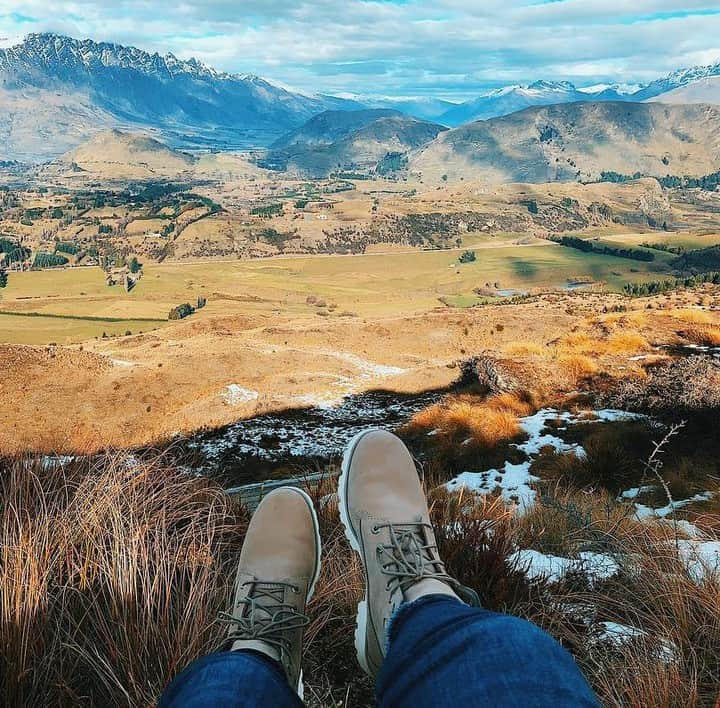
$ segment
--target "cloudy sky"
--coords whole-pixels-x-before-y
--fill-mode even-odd
[[[572,80],[582,86],[605,82],[645,82],[680,67],[720,62],[720,3],[707,0],[389,0],[177,0],[169,4],[148,0],[0,0],[0,43],[7,47],[29,32],[48,31],[123,43],[162,53],[171,51],[182,58],[196,57],[222,70],[256,74],[308,92],[438,96],[457,100],[471,97],[484,89],[512,83],[527,83],[540,78]]]

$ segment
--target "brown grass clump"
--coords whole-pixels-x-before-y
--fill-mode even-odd
[[[511,440],[520,434],[518,417],[528,415],[535,409],[534,396],[526,392],[500,393],[483,400],[473,396],[457,396],[425,409],[416,415],[405,427],[404,432],[410,436],[433,433],[433,436],[451,445],[469,444],[489,448],[503,441]]]
[[[2,536],[0,563],[2,602],[0,606],[0,703],[10,706],[72,704],[134,706],[151,705],[170,678],[194,657],[213,650],[220,636],[212,623],[218,611],[226,605],[235,561],[247,519],[214,485],[153,465],[131,465],[119,458],[46,469],[40,464],[21,460],[3,466],[0,484]]]
[[[599,367],[596,361],[589,357],[582,354],[572,354],[559,357],[558,362],[561,369],[572,381],[576,383],[598,372]]]
[[[704,346],[720,346],[720,327],[716,327],[708,325],[700,325],[684,330],[681,334],[690,342]]]
[[[644,351],[650,348],[650,344],[642,334],[635,332],[619,332],[611,335],[605,344],[603,351],[608,354],[617,354],[615,355]]]
[[[668,316],[686,323],[702,325],[707,324],[712,324],[717,322],[717,318],[712,314],[706,311],[697,309],[681,309],[673,309],[664,314]]]

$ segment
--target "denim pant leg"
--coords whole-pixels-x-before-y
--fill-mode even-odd
[[[536,626],[524,620],[465,605],[447,596],[435,595],[401,606],[390,625],[388,653],[378,677],[377,700],[379,708],[439,708],[463,706],[480,706],[534,708],[599,707],[599,703],[571,656],[552,638]]]
[[[303,704],[290,686],[283,670],[279,663],[255,651],[228,651],[202,657],[191,664],[166,688],[159,701],[158,708],[263,708],[272,706],[279,708],[297,708]]]

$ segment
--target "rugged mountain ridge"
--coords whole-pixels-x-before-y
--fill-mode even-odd
[[[194,59],[183,61],[170,54],[162,56],[131,47],[70,38],[53,34],[31,34],[19,45],[0,51],[0,89],[5,110],[0,122],[0,135],[5,155],[41,159],[61,154],[73,145],[63,138],[64,127],[74,122],[75,145],[99,129],[110,127],[150,128],[158,130],[175,145],[198,146],[208,143],[214,147],[267,144],[286,131],[303,123],[312,116],[329,108],[356,107],[354,103],[331,97],[311,97],[291,92],[252,75],[236,75],[217,71]],[[45,135],[41,143],[22,141],[26,132]],[[25,131],[19,124],[29,116],[31,131]],[[33,105],[47,108],[33,118]]]
[[[642,102],[648,100],[666,101],[675,103],[682,102],[669,95],[678,89],[715,77],[720,77],[720,63],[711,65],[700,66],[679,70],[635,90],[619,85],[602,86],[595,90],[580,88],[568,81],[537,81],[529,85],[512,85],[494,90],[452,108],[437,118],[439,122],[454,127],[477,120],[485,120],[506,115],[530,107],[576,102]],[[707,97],[715,99],[716,93],[711,93]]]

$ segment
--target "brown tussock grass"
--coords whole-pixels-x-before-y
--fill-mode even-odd
[[[693,327],[683,331],[682,334],[686,339],[693,343],[705,346],[720,346],[720,326],[715,326],[705,325]]]
[[[709,324],[716,324],[718,320],[716,316],[710,312],[698,309],[681,308],[679,309],[672,309],[663,313],[664,315],[681,321],[686,323],[702,325]]]
[[[455,445],[469,440],[473,444],[488,448],[504,441],[510,440],[520,434],[518,418],[530,414],[535,408],[535,400],[532,394],[525,392],[510,392],[495,395],[488,398],[479,400],[472,396],[458,396],[429,407],[415,415],[403,430],[410,435],[426,434],[432,431],[437,431],[435,437]]]
[[[562,371],[575,383],[598,372],[599,367],[596,361],[588,356],[581,354],[567,354],[559,357],[558,363]]]

